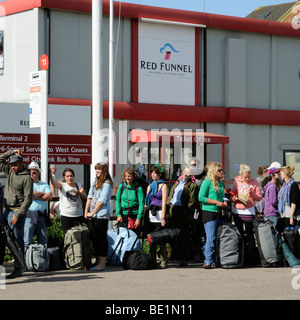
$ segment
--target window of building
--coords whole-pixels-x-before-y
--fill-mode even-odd
[[[299,184],[300,180],[300,151],[284,151],[284,165],[289,166],[293,166],[295,169],[293,177]]]

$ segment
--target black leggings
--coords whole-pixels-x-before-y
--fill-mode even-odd
[[[106,219],[99,219],[93,218],[89,220],[89,228],[91,235],[91,241],[92,241],[95,253],[95,256],[106,257],[107,255],[108,247],[107,234],[108,224],[108,220]]]
[[[83,223],[86,223],[87,225],[87,221],[84,217],[84,216],[77,217],[73,217],[61,216],[61,220],[63,232],[66,233],[67,231],[73,227]]]

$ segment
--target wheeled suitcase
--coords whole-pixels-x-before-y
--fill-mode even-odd
[[[281,255],[279,247],[278,234],[275,228],[273,222],[265,218],[260,220],[256,219],[253,220],[253,226],[257,243],[259,253],[262,267],[280,266],[281,259]]]
[[[216,242],[216,266],[221,267],[226,269],[239,268],[243,266],[244,260],[244,245],[242,237],[236,226],[228,223],[219,226],[217,231]]]

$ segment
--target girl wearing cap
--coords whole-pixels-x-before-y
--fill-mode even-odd
[[[232,198],[234,205],[232,210],[233,214],[234,221],[240,233],[244,239],[245,251],[245,264],[251,264],[255,262],[256,250],[255,240],[253,230],[253,221],[255,217],[255,201],[260,201],[262,198],[258,181],[252,177],[251,168],[246,164],[240,164],[240,175],[236,177],[232,190],[235,195]],[[246,236],[243,231],[245,225],[246,232]]]
[[[269,168],[267,172],[268,182],[263,189],[265,203],[264,204],[264,214],[265,218],[272,221],[275,227],[276,227],[279,215],[278,208],[278,190],[277,186],[279,178],[279,172],[280,172],[277,168],[273,167],[275,168]]]
[[[279,192],[278,197],[278,209],[281,217],[278,228],[281,233],[284,227],[289,227],[290,225],[294,225],[297,220],[298,215],[300,218],[300,194],[298,185],[292,177],[294,171],[294,167],[288,166],[284,166],[286,167],[281,168],[280,173],[281,178],[284,182]]]

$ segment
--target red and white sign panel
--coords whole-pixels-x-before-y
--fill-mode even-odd
[[[86,106],[65,106],[49,105],[48,112],[48,157],[50,163],[67,165],[76,164],[91,164],[92,160],[91,125],[91,108]],[[25,104],[6,104],[1,107],[0,110],[5,117],[0,118],[0,152],[1,154],[11,149],[21,149],[25,163],[28,164],[32,161],[40,162],[40,129],[34,128],[30,128],[29,117],[29,106]]]

